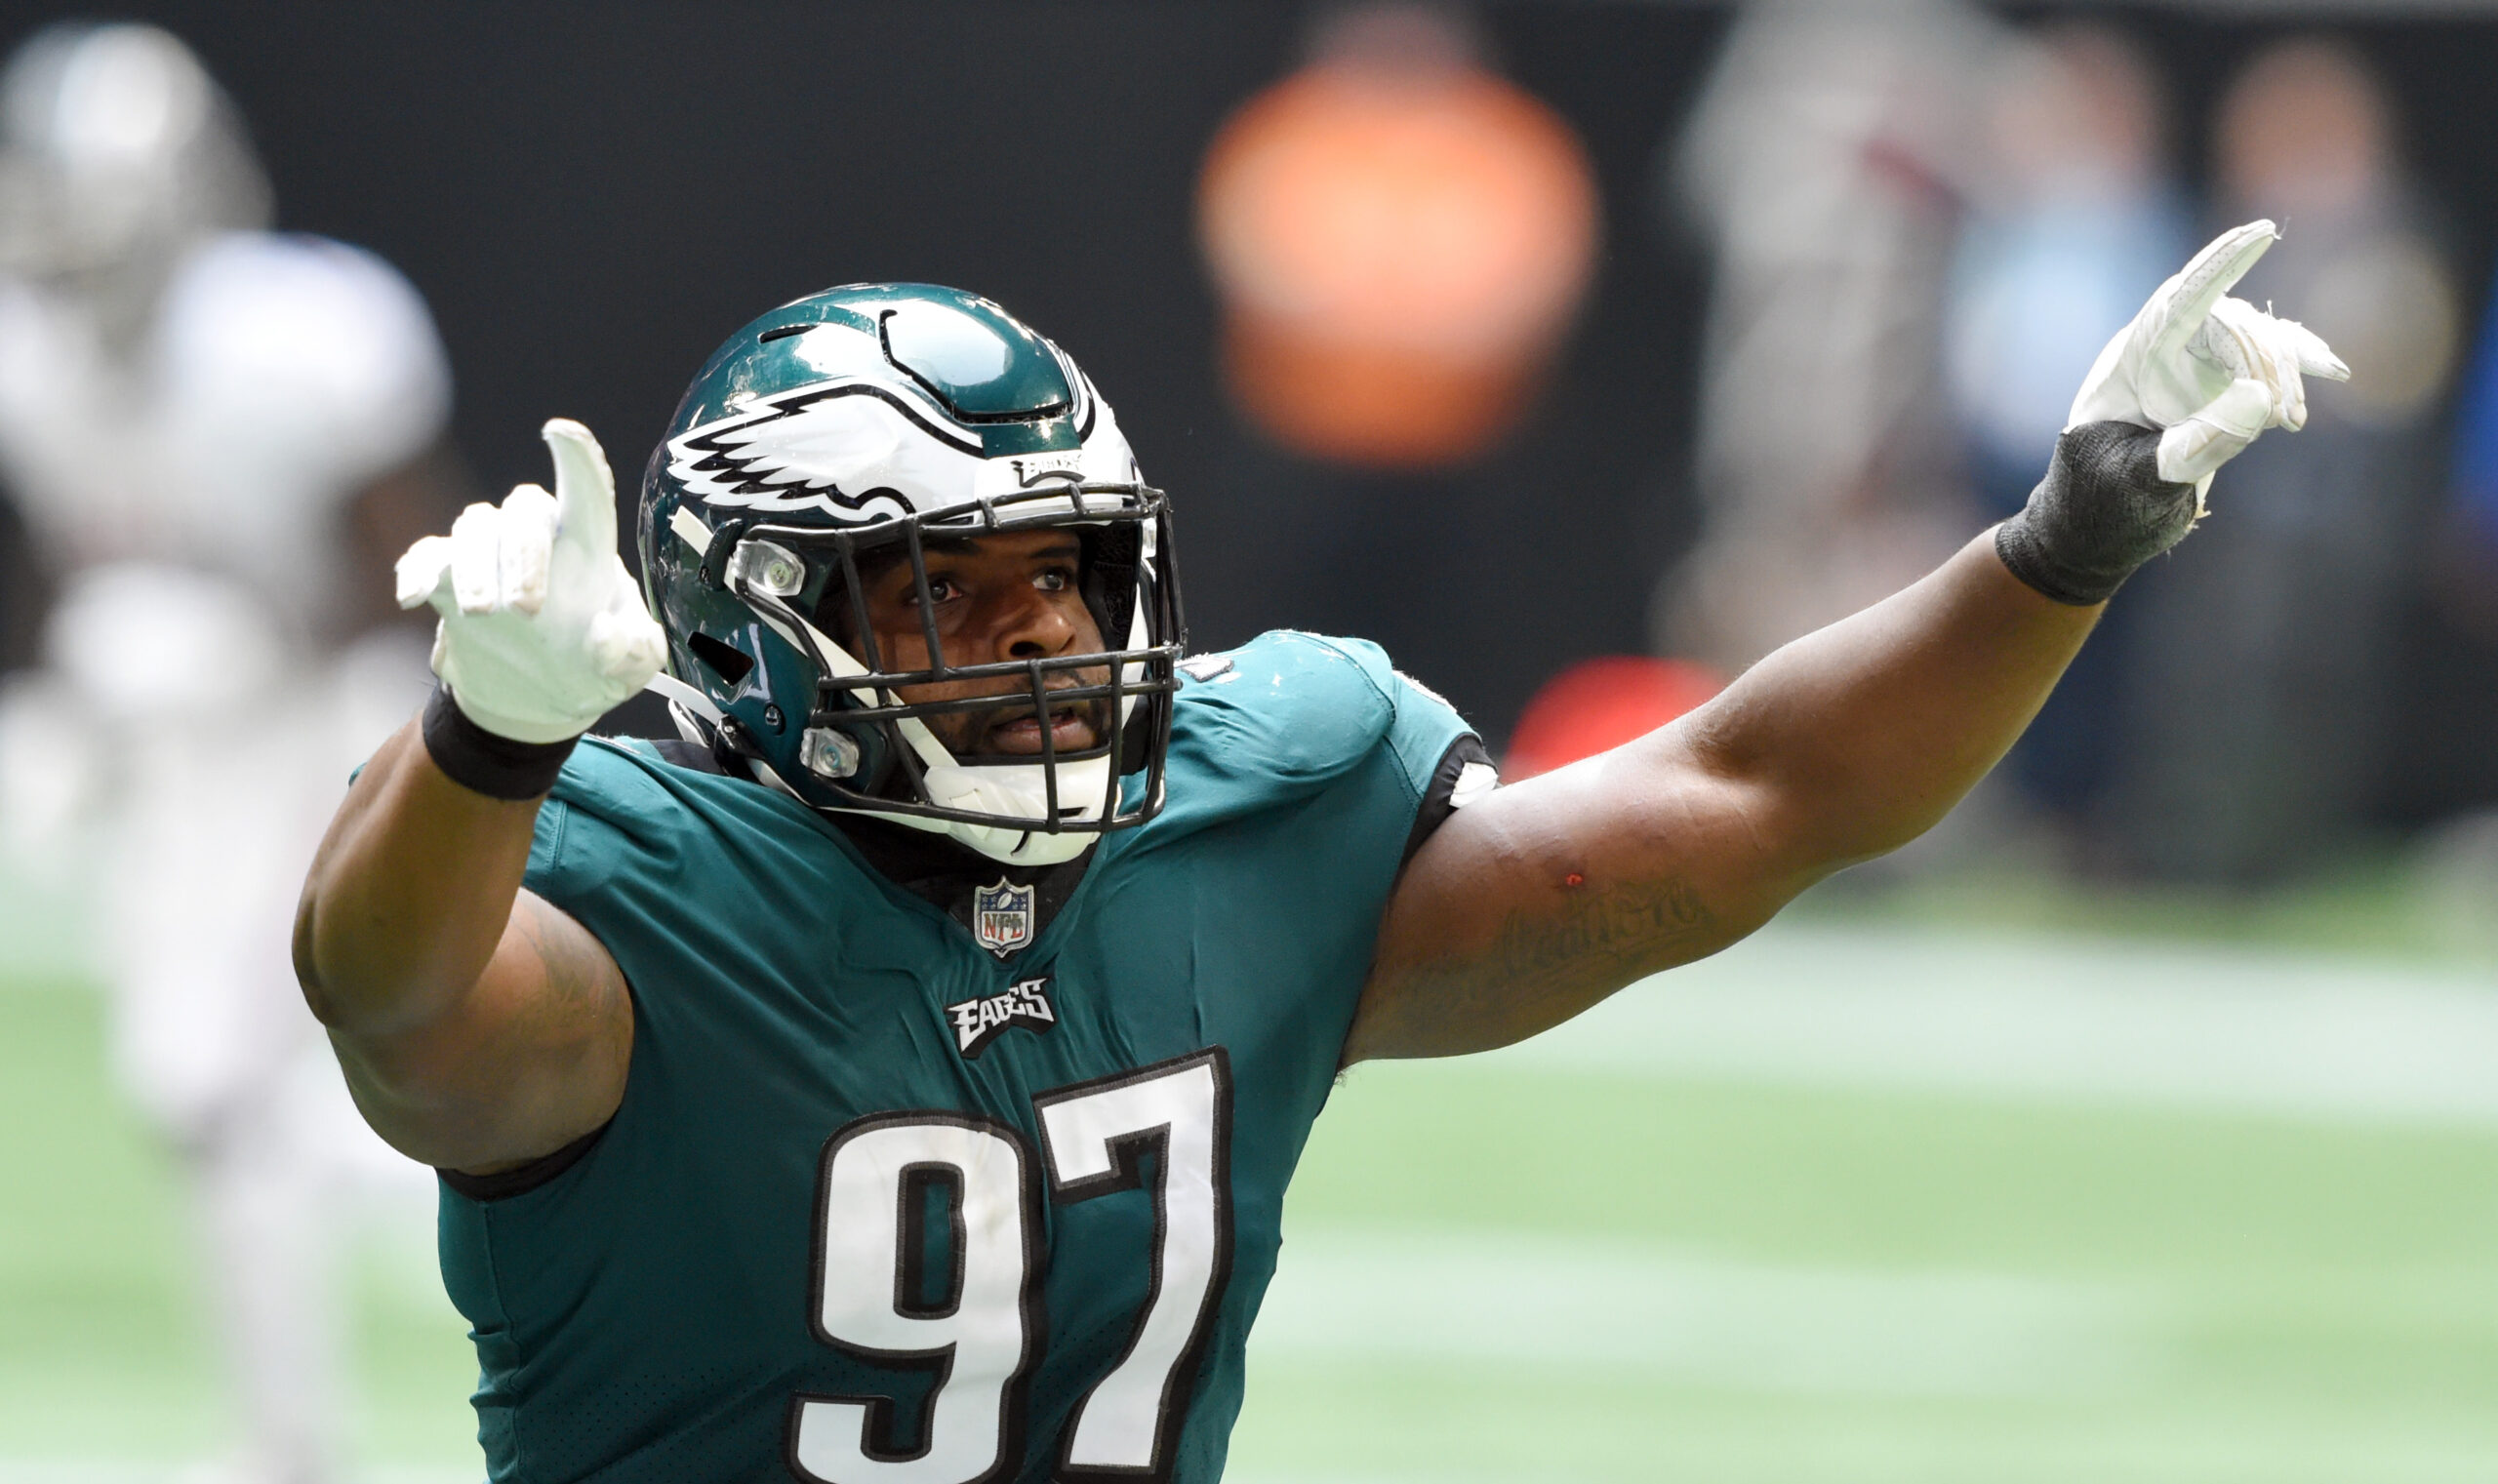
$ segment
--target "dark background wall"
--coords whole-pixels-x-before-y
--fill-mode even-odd
[[[283,225],[371,246],[407,272],[431,302],[458,375],[457,445],[481,490],[542,476],[536,423],[560,412],[596,428],[629,480],[698,362],[761,308],[831,283],[889,277],[953,282],[990,294],[1068,345],[1115,403],[1149,475],[1178,501],[1192,628],[1204,648],[1282,623],[1373,636],[1499,738],[1537,680],[1573,658],[1643,648],[1649,583],[1690,532],[1686,461],[1706,264],[1693,244],[1658,226],[1656,153],[1689,104],[1728,20],[1723,8],[1669,4],[1498,4],[1481,12],[1501,64],[1582,132],[1601,179],[1608,233],[1597,292],[1540,413],[1483,466],[1435,480],[1367,478],[1312,467],[1269,450],[1227,412],[1213,371],[1214,309],[1193,250],[1190,204],[1199,154],[1228,111],[1294,64],[1305,13],[1282,4],[821,2],[352,5],[158,1],[100,13],[161,21],[193,43],[250,119],[275,183]],[[2498,133],[2498,23],[2386,20],[2353,31],[2395,75],[2418,159],[2476,289],[2498,235],[2498,192],[2485,168]],[[2207,100],[2245,53],[2286,27],[2164,10],[2114,10],[2154,45],[2182,99],[2181,160],[2195,169]],[[2436,692],[2450,763],[2430,803],[2480,788],[2476,698],[2498,698],[2498,666],[2424,619],[2441,664],[2489,670],[2477,690]],[[0,43],[60,16],[101,14],[81,6],[0,3]]]

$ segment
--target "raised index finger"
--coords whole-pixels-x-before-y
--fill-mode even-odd
[[[545,422],[541,432],[553,457],[558,522],[556,541],[598,556],[613,555],[618,538],[613,476],[601,447],[586,427],[571,420],[558,418]]]
[[[2164,294],[2163,318],[2154,334],[2154,354],[2164,357],[2179,353],[2218,302],[2269,249],[2279,233],[2271,220],[2259,220],[2226,231],[2198,252],[2171,282],[2172,288]]]

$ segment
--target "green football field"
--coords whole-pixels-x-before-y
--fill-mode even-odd
[[[1294,1194],[1281,1270],[1257,1336],[1231,1476],[1248,1484],[1528,1480],[1861,1481],[2485,1481],[2498,1479],[2498,985],[2466,966],[2034,933],[2016,938],[1828,919],[1780,928],[1719,959],[1638,988],[1555,1036],[1485,1059],[1359,1068],[1319,1124]],[[99,1002],[64,974],[23,971],[0,1000],[0,1483],[179,1478],[231,1436],[187,1274],[169,1169],[102,1082]],[[423,1230],[373,1239],[358,1267],[359,1453],[379,1481],[473,1480],[465,1340],[423,1266]]]

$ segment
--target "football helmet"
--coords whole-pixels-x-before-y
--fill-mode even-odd
[[[1076,858],[1103,832],[1140,824],[1158,811],[1183,633],[1166,496],[1145,484],[1112,414],[1069,356],[986,298],[916,283],[839,287],[782,306],[740,330],[696,376],[646,473],[638,530],[646,597],[669,637],[670,672],[656,681],[687,738],[740,757],[754,777],[821,810],[877,815],[951,838],[1001,862],[1043,865]],[[933,618],[926,555],[930,544],[1059,528],[1078,536],[1077,588],[1103,638],[1103,650],[1013,660],[946,655]],[[861,579],[907,561],[922,617],[927,662],[908,668],[879,650]],[[927,724],[934,716],[1038,717],[1040,755],[954,755]],[[1073,714],[1092,721],[1096,746],[1060,752],[1054,723]],[[970,696],[907,701],[906,688],[973,681]]]
[[[219,232],[262,227],[270,215],[269,187],[232,105],[182,42],[160,28],[140,23],[67,21],[45,27],[17,50],[0,72],[0,264],[13,273],[74,284],[90,293],[133,299],[132,313],[145,308],[162,275],[190,244]]]

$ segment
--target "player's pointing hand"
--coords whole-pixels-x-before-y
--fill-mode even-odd
[[[431,662],[461,712],[485,731],[522,743],[559,742],[578,737],[611,708],[640,690],[665,662],[665,640],[615,548],[617,527],[613,478],[602,451],[586,427],[558,418],[543,428],[557,470],[554,495],[536,485],[520,485],[498,506],[470,504],[447,535],[421,539],[396,563],[397,598],[404,609],[429,603],[441,616]]]
[[[2170,482],[2199,483],[2267,427],[2300,428],[2307,420],[2303,375],[2346,381],[2350,371],[2316,335],[2294,320],[2279,318],[2227,293],[2279,237],[2272,221],[2257,221],[2224,232],[2156,292],[2132,322],[2104,348],[2073,406],[2067,430],[2092,422],[2122,421],[2162,431],[2157,472]]]
[[[2270,427],[2297,430],[2307,421],[2305,376],[2346,381],[2350,371],[2315,333],[2227,294],[2278,237],[2273,221],[2260,220],[2223,233],[2163,284],[2100,354],[2077,396],[2046,475],[2021,513],[1997,529],[1996,549],[2013,574],[2052,599],[2080,606],[2103,602],[2140,565],[2178,541],[2199,517],[2214,471]]]

